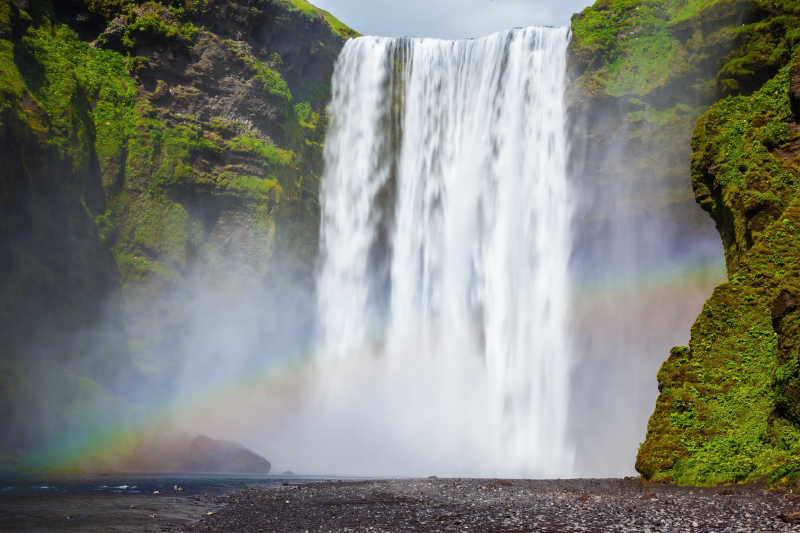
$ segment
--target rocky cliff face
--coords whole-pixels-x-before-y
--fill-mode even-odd
[[[675,348],[659,373],[660,396],[636,465],[649,478],[710,483],[750,480],[768,476],[772,482],[796,483],[800,478],[800,378],[795,305],[798,275],[797,193],[798,167],[797,119],[791,108],[796,82],[791,81],[792,66],[788,64],[754,93],[727,98],[715,104],[699,121],[693,139],[692,177],[697,200],[713,217],[723,239],[729,282],[717,288],[693,327],[689,347]]]
[[[658,374],[660,394],[635,466],[646,479],[691,484],[726,483],[767,478],[774,482],[796,483],[800,474],[799,375],[795,318],[798,268],[795,195],[798,170],[795,70],[800,11],[796,2],[748,1],[620,2],[602,1],[573,18],[573,56],[582,97],[590,108],[611,101],[626,114],[626,134],[634,138],[656,136],[658,155],[651,149],[632,155],[634,167],[637,159],[663,161],[642,174],[668,187],[688,180],[690,162],[694,198],[712,217],[723,241],[729,281],[715,290],[692,328],[690,346],[674,348]],[[690,145],[688,139],[699,116]]]
[[[696,121],[709,105],[726,95],[752,91],[773,75],[791,56],[792,39],[788,34],[794,19],[779,8],[767,7],[752,1],[729,0],[712,2],[689,0],[678,2],[648,0],[623,2],[603,0],[573,16],[570,61],[573,78],[573,138],[588,140],[577,145],[583,152],[576,160],[585,165],[578,174],[587,175],[586,183],[601,200],[596,203],[616,206],[607,210],[615,214],[620,203],[627,202],[631,212],[680,221],[679,232],[695,232],[703,222],[686,176],[689,168],[691,134]],[[630,175],[631,189],[627,198],[615,197],[613,184],[619,181],[621,175]]]
[[[172,299],[191,297],[190,282],[246,279],[250,286],[219,292],[239,295],[290,281],[308,289],[315,262],[318,223],[317,190],[322,161],[321,152],[333,64],[344,41],[356,33],[303,0],[202,0],[187,2],[1,0],[0,7],[0,171],[0,266],[0,300],[2,360],[0,364],[0,416],[5,427],[0,448],[13,451],[37,444],[43,424],[54,430],[68,426],[70,406],[91,404],[108,395],[108,386],[121,380],[145,378],[156,384],[178,364],[167,356],[190,334]]]

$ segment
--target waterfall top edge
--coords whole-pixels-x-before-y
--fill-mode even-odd
[[[363,35],[356,37],[350,40],[394,40],[401,41],[405,40],[416,41],[433,41],[438,42],[453,43],[486,39],[532,29],[537,30],[566,31],[570,29],[566,26],[554,26],[544,25],[542,26],[520,26],[494,32],[484,35],[452,39],[436,37],[416,36],[412,35],[396,36],[368,35]]]

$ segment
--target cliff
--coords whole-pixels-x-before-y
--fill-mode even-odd
[[[696,201],[711,215],[722,239],[729,281],[716,288],[692,328],[689,347],[674,347],[658,374],[659,396],[635,465],[646,479],[684,484],[715,484],[766,479],[774,483],[796,483],[800,477],[800,374],[797,349],[797,290],[798,260],[796,183],[798,175],[797,75],[797,46],[800,41],[800,7],[793,1],[732,0],[670,2],[666,1],[601,1],[573,18],[572,53],[581,96],[589,107],[613,101],[626,112],[627,134],[632,138],[655,136],[662,151],[652,156],[660,162],[641,174],[662,184],[691,183]],[[654,150],[646,149],[640,161],[648,161]]]
[[[186,317],[171,302],[190,293],[190,280],[201,278],[211,283],[230,278],[237,268],[254,288],[286,281],[309,287],[318,241],[318,190],[331,70],[342,44],[356,33],[304,0],[200,0],[188,2],[113,0],[0,0],[0,263],[3,275],[0,279],[0,420],[5,428],[0,444],[6,462],[14,462],[20,450],[34,448],[52,434],[70,429],[75,413],[95,405],[92,412],[137,399],[135,393],[120,395],[110,389],[123,383],[166,384],[165,377],[181,364],[168,356],[194,332],[185,325]]]

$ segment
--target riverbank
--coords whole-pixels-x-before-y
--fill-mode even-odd
[[[318,483],[265,490],[250,489],[228,497],[226,506],[201,520],[186,531],[208,533],[266,531],[348,531],[395,532],[399,531],[562,532],[594,531],[647,532],[674,532],[697,531],[709,532],[800,531],[800,499],[793,494],[765,490],[759,485],[712,488],[645,486],[636,478],[597,480],[525,480],[433,479]]]
[[[213,496],[102,494],[28,494],[0,498],[0,531],[41,533],[59,531],[89,533],[131,533],[173,531],[184,531],[192,523],[222,507],[225,503],[219,497]]]
[[[138,533],[143,532],[229,533],[262,531],[277,532],[396,532],[400,531],[559,532],[800,532],[800,495],[766,490],[758,485],[706,488],[643,485],[638,479],[520,480],[430,478],[375,481],[329,481],[299,484],[272,481],[254,485],[217,484],[204,489],[197,483],[177,492],[174,488],[158,491],[96,493],[88,491],[32,492],[0,495],[0,532],[40,532],[61,531]]]
[[[264,489],[292,484],[307,483],[315,480],[307,477],[233,474],[116,474],[101,475],[43,477],[35,475],[0,478],[0,532],[44,532],[63,531],[131,533],[173,531],[185,531],[189,525],[222,508],[228,501],[227,497],[246,489]]]

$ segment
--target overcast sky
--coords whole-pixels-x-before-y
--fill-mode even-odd
[[[514,27],[536,25],[564,26],[569,24],[571,14],[580,11],[594,0],[310,0],[313,4],[332,13],[343,22],[363,34],[390,36],[415,36],[449,38],[460,38],[480,36]]]

